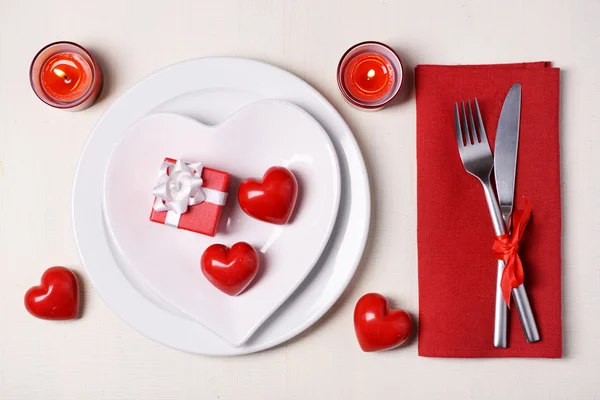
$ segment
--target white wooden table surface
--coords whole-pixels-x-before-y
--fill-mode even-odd
[[[600,398],[600,197],[600,169],[597,156],[600,152],[600,0],[410,1],[388,0],[175,0],[167,1],[145,0],[99,1],[79,0],[28,1],[0,0],[0,230],[0,399],[12,399],[400,399],[585,399]],[[179,60],[218,55],[249,57],[269,62],[295,73],[320,90],[340,111],[356,134],[369,168],[373,199],[373,215],[369,242],[358,273],[338,303],[312,328],[285,345],[254,355],[230,358],[213,358],[190,355],[161,346],[131,329],[107,308],[84,277],[85,317],[65,324],[45,322],[30,317],[23,308],[23,295],[49,265],[63,264],[85,274],[75,247],[70,218],[71,187],[79,154],[95,121],[124,90],[149,73]],[[404,90],[408,101],[379,113],[366,113],[353,109],[341,99],[334,77],[339,56],[351,45],[362,40],[381,40],[395,47],[404,58],[409,74],[417,63],[487,63],[549,60],[562,69],[562,172],[564,211],[564,360],[471,360],[418,358],[415,342],[400,350],[370,355],[359,351],[352,328],[352,311],[356,300],[366,291],[379,291],[394,298],[399,305],[414,313],[418,312],[416,235],[415,102],[411,85]],[[91,49],[105,68],[106,84],[101,100],[89,110],[78,113],[59,112],[44,105],[31,93],[27,74],[30,61],[40,47],[55,40],[73,40]]]

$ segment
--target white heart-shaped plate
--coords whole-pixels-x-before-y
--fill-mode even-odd
[[[188,316],[201,323],[233,346],[241,346],[298,287],[318,260],[331,234],[337,215],[340,196],[340,173],[337,156],[328,135],[310,115],[295,105],[281,101],[267,100],[249,104],[219,126],[206,126],[188,117],[164,113],[152,114],[140,120],[127,130],[112,150],[105,173],[104,204],[106,222],[114,242],[122,257],[158,296]],[[203,163],[205,167],[222,170],[231,174],[228,200],[222,215],[218,233],[214,238],[148,221],[153,201],[152,188],[157,184],[158,170],[165,157]],[[267,169],[275,164],[290,168],[299,181],[299,197],[292,220],[285,226],[268,224],[249,217],[240,209],[237,200],[237,189],[241,181],[249,177],[260,178]],[[257,277],[247,290],[237,297],[227,296],[212,286],[202,274],[199,262],[203,251],[214,242],[229,245],[240,241],[248,242],[260,252],[261,266]]]

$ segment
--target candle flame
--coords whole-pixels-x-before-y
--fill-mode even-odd
[[[70,84],[71,83],[71,79],[69,79],[65,72],[58,68],[54,68],[53,71],[58,77],[63,78],[66,84]]]
[[[375,75],[375,70],[371,69],[370,69],[367,74],[368,79],[369,78],[373,78]]]
[[[61,78],[65,78],[66,77],[66,73],[60,69],[56,68],[54,68],[53,71],[57,76]]]

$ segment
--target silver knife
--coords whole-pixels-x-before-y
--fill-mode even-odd
[[[517,82],[510,89],[505,99],[499,119],[496,134],[494,156],[494,170],[498,199],[505,225],[509,228],[513,208],[519,137],[521,101],[521,85]],[[524,285],[522,284],[512,292],[527,342],[535,342],[541,340]],[[500,285],[504,265],[504,261],[498,261],[495,313],[494,346],[499,347],[506,347],[507,313],[507,308],[504,302]]]

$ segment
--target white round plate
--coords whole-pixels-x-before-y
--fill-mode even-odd
[[[310,115],[291,103],[270,100],[248,104],[221,125],[210,127],[189,118],[174,114],[156,113],[143,118],[126,131],[111,153],[106,170],[104,202],[106,220],[115,243],[129,264],[157,295],[205,326],[236,348],[244,343],[297,288],[317,262],[329,238],[337,215],[340,193],[340,176],[337,156],[327,133]],[[202,162],[203,166],[228,172],[231,176],[228,200],[215,238],[151,222],[148,217],[154,200],[151,190],[157,183],[157,173],[165,157],[193,162]],[[284,226],[261,222],[246,215],[237,204],[236,195],[240,181],[249,177],[261,177],[268,168],[275,165],[283,165],[292,171],[299,183],[299,196],[292,220]],[[261,255],[259,275],[248,289],[238,296],[232,297],[220,292],[203,276],[199,262],[203,252],[210,245],[220,242],[229,246],[242,241],[249,242]]]
[[[370,202],[368,179],[363,159],[354,137],[342,118],[325,98],[309,85],[297,77],[276,67],[256,61],[236,58],[205,58],[174,64],[147,77],[122,95],[103,115],[93,130],[80,160],[75,180],[72,211],[75,237],[82,261],[98,293],[113,311],[139,332],[161,343],[185,351],[209,355],[234,355],[254,352],[275,346],[295,336],[316,322],[337,300],[353,276],[365,246],[369,226]],[[111,150],[122,134],[137,121],[150,113],[171,112],[190,117],[207,125],[215,125],[223,122],[245,105],[261,99],[276,99],[290,102],[302,108],[318,121],[328,134],[335,148],[340,163],[341,193],[338,214],[331,237],[313,270],[289,299],[241,347],[233,347],[205,327],[158,297],[123,260],[106,229],[102,207],[104,173]]]

